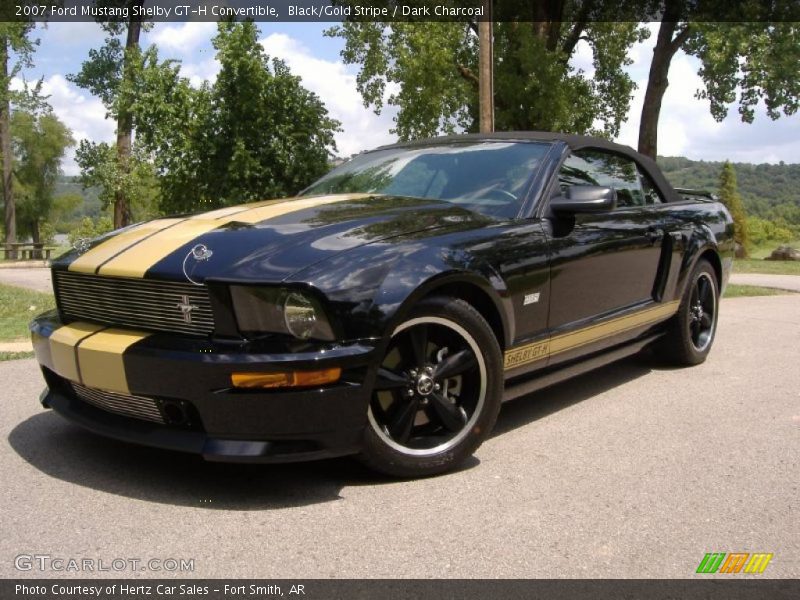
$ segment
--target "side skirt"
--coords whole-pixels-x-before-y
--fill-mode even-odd
[[[599,353],[590,357],[576,361],[558,369],[517,382],[506,383],[503,399],[504,402],[526,395],[619,360],[637,353],[661,337],[664,333],[658,333]]]

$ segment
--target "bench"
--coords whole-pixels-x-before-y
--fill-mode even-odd
[[[43,243],[21,242],[23,243],[5,243],[0,249],[4,252],[6,260],[49,260],[53,250],[58,248],[54,246],[47,246]]]

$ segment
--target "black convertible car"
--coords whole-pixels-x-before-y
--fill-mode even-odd
[[[125,228],[83,245],[52,263],[57,310],[37,317],[31,325],[35,350],[47,384],[41,403],[92,431],[125,441],[200,454],[215,461],[289,461],[355,454],[371,467],[399,477],[439,473],[458,465],[490,434],[502,402],[651,346],[672,363],[691,365],[704,361],[714,340],[720,294],[729,276],[734,251],[732,217],[713,197],[673,190],[654,163],[628,148],[593,138],[545,133],[508,133],[447,137],[384,147],[347,161],[294,198],[224,208],[198,215],[163,218]]]

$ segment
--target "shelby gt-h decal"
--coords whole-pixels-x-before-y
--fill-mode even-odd
[[[490,432],[503,401],[648,347],[677,364],[697,364],[707,357],[716,331],[718,299],[729,274],[733,250],[731,218],[723,206],[707,195],[674,191],[653,162],[625,147],[592,138],[545,133],[512,133],[442,138],[380,148],[341,165],[295,198],[225,208],[193,216],[163,218],[116,231],[52,262],[57,308],[31,322],[35,350],[47,384],[42,403],[92,431],[126,441],[201,454],[211,461],[293,461],[356,453],[370,467],[399,476],[417,476],[448,471],[474,451]]]
[[[521,346],[512,348],[505,352],[504,369],[510,369],[525,365],[548,357],[555,354],[580,347],[650,323],[657,323],[674,314],[678,308],[678,301],[674,301],[643,309],[632,314],[599,323],[580,329]]]

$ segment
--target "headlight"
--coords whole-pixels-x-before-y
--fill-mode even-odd
[[[300,339],[309,339],[314,330],[317,319],[317,312],[311,301],[307,298],[297,293],[291,293],[286,298],[284,302],[284,319],[286,327],[291,334]]]
[[[313,339],[330,341],[334,340],[333,332],[320,303],[316,298],[303,292],[270,287],[252,286],[231,286],[230,290],[235,314],[240,331],[245,334],[282,333],[290,335],[300,340]]]

